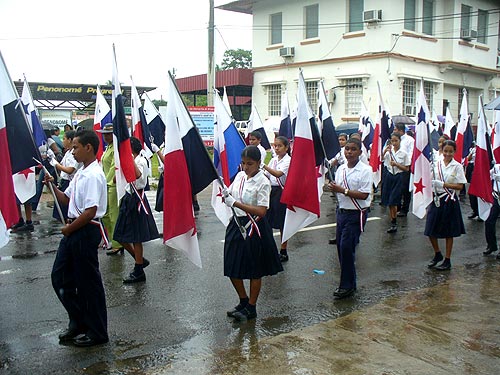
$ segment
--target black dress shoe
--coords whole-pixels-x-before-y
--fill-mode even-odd
[[[337,288],[333,294],[336,299],[342,299],[350,296],[355,293],[355,288],[351,288],[347,289],[343,288]]]
[[[338,244],[337,243],[337,242],[336,238],[333,238],[329,240],[329,244],[334,245]]]
[[[60,342],[64,342],[71,341],[77,336],[82,334],[83,333],[76,329],[70,329],[68,328],[60,334],[59,335],[58,337]]]
[[[492,253],[497,251],[499,249],[493,249],[488,247],[483,253],[483,255],[490,255]]]
[[[436,266],[438,263],[444,259],[441,253],[439,252],[440,253],[436,253],[433,259],[429,262],[427,266],[428,268],[432,268]]]
[[[287,254],[284,254],[280,253],[279,256],[281,262],[286,262],[290,259],[289,258]]]
[[[106,343],[110,340],[108,339],[102,339],[98,340],[91,337],[85,334],[79,336],[73,340],[73,344],[78,347],[88,347],[102,344]]]
[[[129,274],[129,276],[125,279],[123,281],[124,284],[128,284],[141,282],[145,282],[146,280],[146,276],[144,272],[140,273],[142,274],[137,274],[133,272]]]
[[[473,219],[477,217],[479,215],[476,213],[470,213],[472,214],[468,215],[468,219]]]
[[[439,265],[434,268],[439,271],[443,271],[450,270],[451,268],[451,262],[444,261]]]
[[[117,249],[111,249],[107,251],[106,250],[106,255],[111,255],[109,256],[114,255],[122,254],[124,253],[124,249],[125,248],[121,247]]]
[[[405,212],[401,211],[397,213],[397,217],[405,217],[407,216],[407,212]]]
[[[254,319],[258,316],[257,315],[256,311],[251,311],[246,307],[241,310],[237,312],[234,313],[233,316],[234,317],[236,321],[245,321],[249,320]]]
[[[227,311],[226,313],[228,317],[234,317],[234,314],[241,311],[242,310],[246,307],[246,303],[245,305],[243,305],[240,303],[231,310]]]
[[[391,225],[391,227],[385,232],[389,233],[393,233],[397,232],[397,227],[398,229],[397,225]]]

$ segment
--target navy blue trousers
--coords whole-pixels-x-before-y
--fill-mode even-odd
[[[107,316],[105,295],[99,267],[97,250],[101,239],[101,235],[98,226],[91,224],[87,225],[61,240],[54,263],[51,275],[52,284],[57,296],[68,313],[70,329],[77,329],[96,340],[108,340],[107,327]]]
[[[337,208],[337,227],[336,236],[339,262],[341,267],[341,275],[339,288],[349,289],[356,288],[355,250],[358,244],[361,233],[360,211],[341,212],[341,210]],[[366,222],[367,216],[367,211],[365,211],[363,215],[363,227]]]
[[[494,203],[491,209],[489,216],[485,222],[485,235],[488,248],[494,251],[498,250],[496,235],[496,224],[498,217],[500,213],[500,207],[498,201],[494,198]]]

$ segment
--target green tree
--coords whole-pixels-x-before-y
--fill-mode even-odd
[[[166,101],[162,99],[161,100],[153,99],[152,101],[154,105],[155,105],[157,109],[158,108],[161,106],[165,106],[167,105],[167,101]]]
[[[251,68],[252,64],[252,50],[234,49],[230,49],[225,51],[222,62],[220,68],[217,65],[218,70],[225,70],[239,68]]]

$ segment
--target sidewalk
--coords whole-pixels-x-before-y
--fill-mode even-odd
[[[500,262],[492,259],[481,266],[466,268],[455,268],[449,273],[442,273],[442,285],[389,298],[374,306],[354,312],[340,318],[277,336],[259,339],[253,335],[251,323],[235,338],[234,349],[203,358],[192,358],[185,362],[172,364],[168,369],[156,368],[151,374],[191,373],[210,374],[376,374],[386,375],[407,374],[415,375],[440,374],[498,374],[500,365],[500,330],[498,324],[500,297],[498,291],[498,276],[500,269]]]

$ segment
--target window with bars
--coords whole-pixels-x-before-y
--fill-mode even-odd
[[[416,115],[416,93],[417,95],[416,89],[417,85],[416,84],[417,81],[413,79],[409,79],[405,78],[403,82],[402,113],[403,115],[414,116]]]
[[[307,81],[305,82],[307,95],[309,103],[313,112],[317,112],[318,100],[318,81]]]
[[[431,82],[424,82],[424,92],[427,102],[428,107],[430,112],[432,113],[433,107],[433,106],[434,84]]]
[[[345,115],[358,115],[361,111],[361,106],[363,95],[363,91],[362,78],[354,78],[350,79],[347,79],[344,81],[345,85]]]
[[[348,31],[350,32],[359,31],[363,30],[363,20],[364,0],[349,0],[349,20]]]
[[[434,1],[432,0],[423,0],[423,14],[422,29],[422,33],[429,35],[433,35],[433,27],[434,5]]]
[[[268,103],[268,116],[281,116],[281,99],[282,93],[281,84],[277,84],[273,85],[267,85]]]
[[[319,36],[319,7],[318,3],[313,5],[307,6],[305,8],[305,39],[311,38],[315,38]]]
[[[282,43],[282,13],[277,13],[270,15],[270,25],[271,23],[270,31],[271,35],[270,36],[270,40],[271,44],[277,44]]]
[[[488,20],[488,11],[482,10],[478,10],[478,15],[477,36],[477,40],[478,42],[486,44],[487,42]]]
[[[416,31],[416,21],[415,23],[416,15],[416,0],[405,0],[404,7],[404,28],[407,30]]]
[[[471,28],[471,17],[472,7],[467,5],[461,4],[461,30],[470,30]]]

